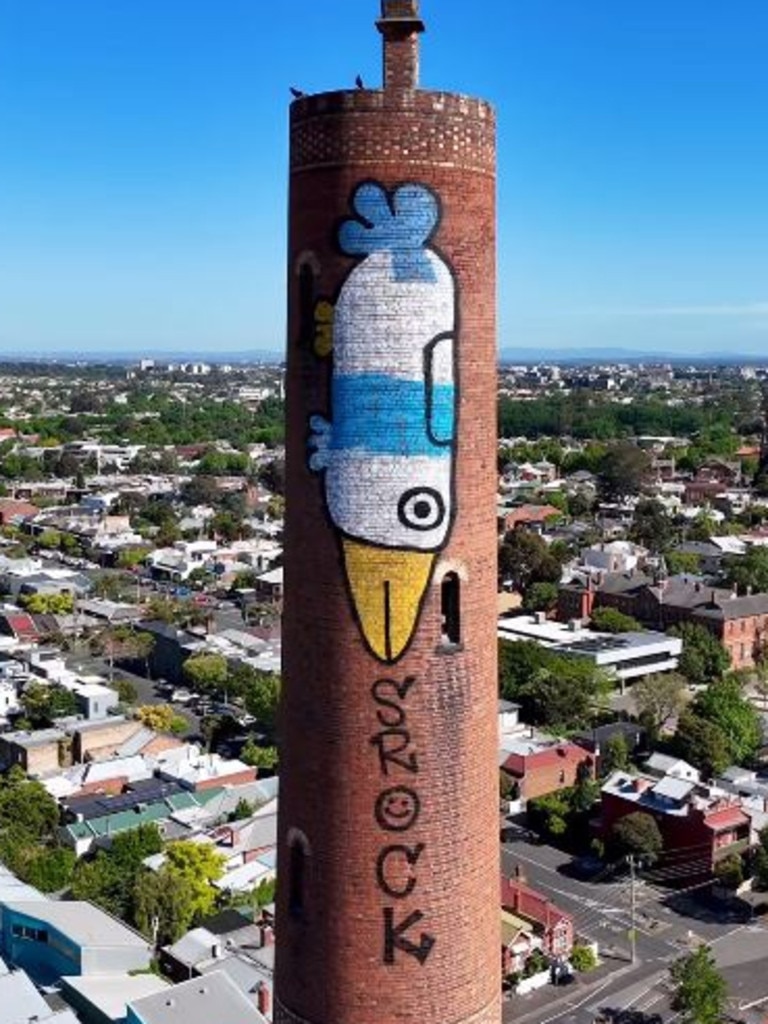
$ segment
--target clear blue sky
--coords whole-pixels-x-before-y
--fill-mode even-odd
[[[352,85],[356,73],[377,86],[380,66],[376,0],[0,0],[0,351],[6,353],[279,351],[283,344],[288,86],[316,91]],[[496,102],[499,116],[500,346],[574,349],[609,346],[648,351],[768,353],[768,4],[761,0],[424,0],[423,85],[479,94]]]

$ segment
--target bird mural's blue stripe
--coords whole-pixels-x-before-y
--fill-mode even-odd
[[[332,385],[333,430],[331,448],[337,450],[362,449],[372,454],[450,457],[455,423],[455,387],[449,383],[434,383],[428,403],[424,380],[410,380],[377,373],[363,374],[335,375]]]

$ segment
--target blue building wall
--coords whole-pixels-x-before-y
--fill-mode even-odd
[[[2,907],[2,949],[4,958],[27,971],[34,981],[40,984],[52,983],[63,975],[80,975],[82,971],[82,952],[79,946],[54,928],[34,917]]]

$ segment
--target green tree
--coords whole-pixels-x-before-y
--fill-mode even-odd
[[[20,595],[19,602],[23,608],[32,614],[43,614],[64,615],[71,614],[74,608],[74,596],[69,593],[37,593]]]
[[[598,631],[614,634],[642,631],[642,626],[635,618],[611,607],[596,607],[590,615],[590,627]]]
[[[708,946],[703,946],[674,962],[670,968],[670,976],[675,989],[673,1001],[673,1008],[680,1013],[682,1024],[721,1024],[725,1018],[725,1011],[727,991],[725,981],[717,970],[713,954]]]
[[[760,546],[752,546],[742,555],[734,555],[726,556],[723,560],[723,568],[728,584],[737,588],[740,593],[744,594],[750,589],[756,593],[763,593],[768,592],[768,547]]]
[[[537,582],[530,585],[526,591],[522,606],[527,611],[531,612],[542,611],[549,612],[553,610],[557,604],[558,592],[558,587],[556,583],[552,582]]]
[[[126,569],[132,569],[144,564],[147,556],[150,550],[149,548],[132,547],[122,549],[117,556],[117,564],[119,568]]]
[[[143,859],[161,852],[163,843],[157,824],[148,823],[114,836],[110,847],[105,850],[99,850],[92,859],[79,861],[75,868],[71,889],[73,898],[91,901],[115,916],[127,921],[134,920],[134,890],[137,879],[144,870]]]
[[[56,718],[72,716],[76,714],[78,709],[76,698],[72,692],[59,686],[38,682],[30,682],[21,696],[21,702],[25,716],[34,728],[49,727]]]
[[[701,567],[701,561],[700,556],[692,552],[684,552],[672,550],[665,553],[665,559],[668,571],[671,575],[686,574],[699,574]]]
[[[679,671],[694,685],[704,685],[719,679],[728,668],[730,663],[728,653],[716,637],[704,627],[696,623],[684,622],[668,630],[670,635],[680,637],[684,643],[679,662]]]
[[[718,725],[688,710],[681,713],[673,740],[673,747],[676,754],[696,767],[708,778],[721,774],[731,763],[730,750],[726,735]]]
[[[126,679],[120,679],[116,685],[116,692],[121,703],[126,704],[134,704],[138,698],[138,691],[135,684],[131,681]]]
[[[208,693],[223,694],[227,687],[230,675],[227,660],[223,655],[212,653],[201,653],[188,658],[183,665],[183,673],[186,679],[194,690]]]
[[[623,734],[619,733],[609,737],[602,746],[600,754],[600,768],[602,777],[606,777],[615,771],[626,771],[630,765],[630,751],[626,740]]]
[[[699,694],[693,704],[692,709],[695,714],[720,728],[725,735],[731,763],[746,764],[754,760],[761,741],[761,731],[759,717],[751,702],[744,697],[739,682],[729,676],[712,684],[703,692]]]
[[[51,529],[45,529],[37,538],[37,542],[39,547],[51,550],[59,547],[61,536],[58,531]]]
[[[524,593],[533,583],[558,583],[561,575],[561,564],[551,552],[545,541],[536,534],[524,529],[515,529],[506,534],[499,550],[498,562],[499,574],[502,581],[510,581],[515,589]]]
[[[640,855],[650,862],[656,859],[663,849],[663,838],[655,820],[650,814],[643,812],[633,812],[618,820],[612,827],[610,838],[610,844],[617,855]]]
[[[670,720],[682,710],[686,697],[686,680],[678,673],[653,673],[638,680],[631,688],[631,696],[638,714],[643,722],[647,724],[653,737],[658,736]]]
[[[754,871],[754,881],[755,887],[761,891],[768,889],[768,826],[764,826],[759,833],[759,844],[755,853],[753,865]]]
[[[574,969],[580,973],[587,973],[595,969],[598,964],[597,958],[593,950],[590,946],[576,944],[574,945],[569,959]]]
[[[280,695],[281,683],[280,677],[274,673],[263,672],[256,670],[250,670],[250,678],[244,680],[242,689],[246,710],[255,717],[265,732],[272,734],[276,729]]]
[[[252,738],[249,738],[244,745],[240,755],[240,759],[249,766],[263,769],[274,770],[278,762],[278,752],[276,747],[272,746],[261,746],[256,744]]]
[[[34,839],[39,840],[50,837],[59,820],[58,804],[39,781],[27,779],[21,769],[13,767],[4,775],[0,777],[0,829],[11,826],[21,829]]]
[[[736,890],[742,883],[744,879],[743,866],[740,855],[732,854],[723,858],[717,862],[714,868],[714,875],[718,882],[727,889]]]
[[[136,716],[142,724],[148,728],[158,732],[172,733],[181,735],[189,728],[185,719],[176,713],[170,705],[159,705],[143,705],[137,709]]]
[[[649,475],[651,462],[650,457],[646,451],[628,442],[621,442],[608,448],[602,461],[598,475],[599,488],[602,498],[607,501],[621,501],[629,497],[640,493]]]
[[[175,942],[190,929],[194,918],[193,900],[192,893],[184,888],[165,866],[159,872],[145,871],[136,878],[132,895],[134,923],[141,932],[155,943],[156,948]]]
[[[166,854],[166,867],[172,884],[181,889],[185,889],[190,898],[190,905],[194,919],[198,920],[212,912],[215,906],[216,891],[211,884],[224,876],[225,857],[210,846],[186,840],[170,844]]]
[[[38,848],[29,863],[23,878],[25,882],[46,893],[58,892],[68,887],[71,881],[76,861],[76,856],[73,850],[63,847],[50,847],[48,848]]]
[[[673,527],[672,522],[663,505],[657,500],[649,499],[639,501],[634,511],[633,522],[630,532],[630,539],[657,554],[665,550],[672,540],[673,534]]]

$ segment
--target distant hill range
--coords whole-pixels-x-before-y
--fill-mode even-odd
[[[614,348],[589,348],[576,350],[562,349],[503,348],[499,351],[499,362],[503,365],[517,365],[550,363],[575,365],[618,364],[662,363],[682,365],[731,366],[748,365],[753,366],[768,365],[768,355],[710,352],[698,354],[642,351]]]
[[[504,346],[499,351],[500,365],[556,364],[569,365],[652,364],[665,363],[679,365],[727,366],[768,366],[768,355],[710,352],[700,354],[641,351],[618,348],[559,349],[515,348]],[[285,361],[285,354],[283,350],[216,352],[199,351],[150,353],[141,351],[127,352],[80,352],[79,351],[42,353],[33,358],[27,353],[10,351],[0,355],[0,363],[70,364],[74,362],[122,364],[136,364],[141,358],[151,358],[160,364],[168,362],[202,362],[238,365],[260,363],[273,364]]]

